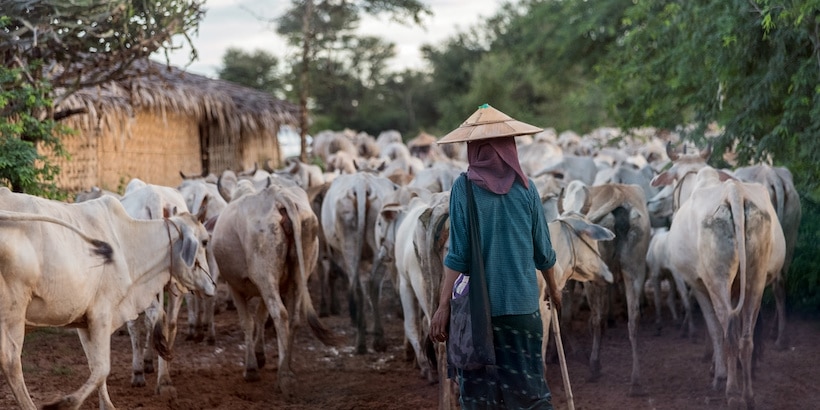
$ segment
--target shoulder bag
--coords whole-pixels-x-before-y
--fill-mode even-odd
[[[495,355],[492,330],[490,306],[483,261],[478,223],[478,217],[472,187],[472,182],[465,176],[468,208],[469,236],[471,248],[471,260],[468,275],[461,274],[456,281],[451,302],[450,319],[447,346],[447,358],[449,367],[464,370],[476,370],[486,366],[495,365]]]

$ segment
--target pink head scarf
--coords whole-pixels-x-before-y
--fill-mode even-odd
[[[517,176],[523,185],[528,189],[528,179],[521,169],[517,154],[516,144],[514,138],[506,137],[468,141],[467,150],[469,167],[467,177],[481,187],[497,194],[506,194],[511,188]]]

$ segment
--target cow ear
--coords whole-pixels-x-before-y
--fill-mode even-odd
[[[207,207],[210,195],[205,195],[201,203],[200,204],[199,209],[197,215],[197,219],[200,223],[204,223],[206,219],[207,213]]]
[[[400,204],[396,203],[391,203],[383,205],[381,212],[386,221],[391,221],[395,220],[402,208]]]
[[[730,174],[721,170],[718,170],[717,172],[720,180],[722,182],[729,180],[735,180],[737,179]]]
[[[674,175],[668,171],[664,171],[656,176],[651,180],[651,186],[655,187],[669,185],[673,183],[674,179]]]
[[[586,235],[592,239],[598,241],[607,241],[611,240],[615,238],[615,234],[608,229],[600,225],[594,224],[587,224],[584,228],[582,232]]]
[[[181,257],[188,268],[192,268],[198,251],[199,246],[199,241],[194,237],[189,229],[183,229],[183,242],[182,246]]]

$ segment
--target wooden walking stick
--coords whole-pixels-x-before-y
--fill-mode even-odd
[[[560,331],[559,319],[556,308],[550,300],[550,309],[552,312],[552,324],[562,374],[563,382],[565,389],[567,398],[568,408],[569,410],[573,410],[575,409],[573,396],[570,384],[569,376]]]

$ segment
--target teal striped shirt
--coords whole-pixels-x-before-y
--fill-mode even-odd
[[[539,299],[536,270],[545,270],[553,266],[556,260],[539,195],[533,182],[529,180],[529,190],[516,180],[507,194],[499,195],[473,184],[473,190],[478,214],[480,234],[492,316],[530,314],[538,309]],[[443,263],[448,267],[464,274],[469,273],[470,251],[466,195],[466,176],[462,175],[454,182],[450,195],[450,247]]]

